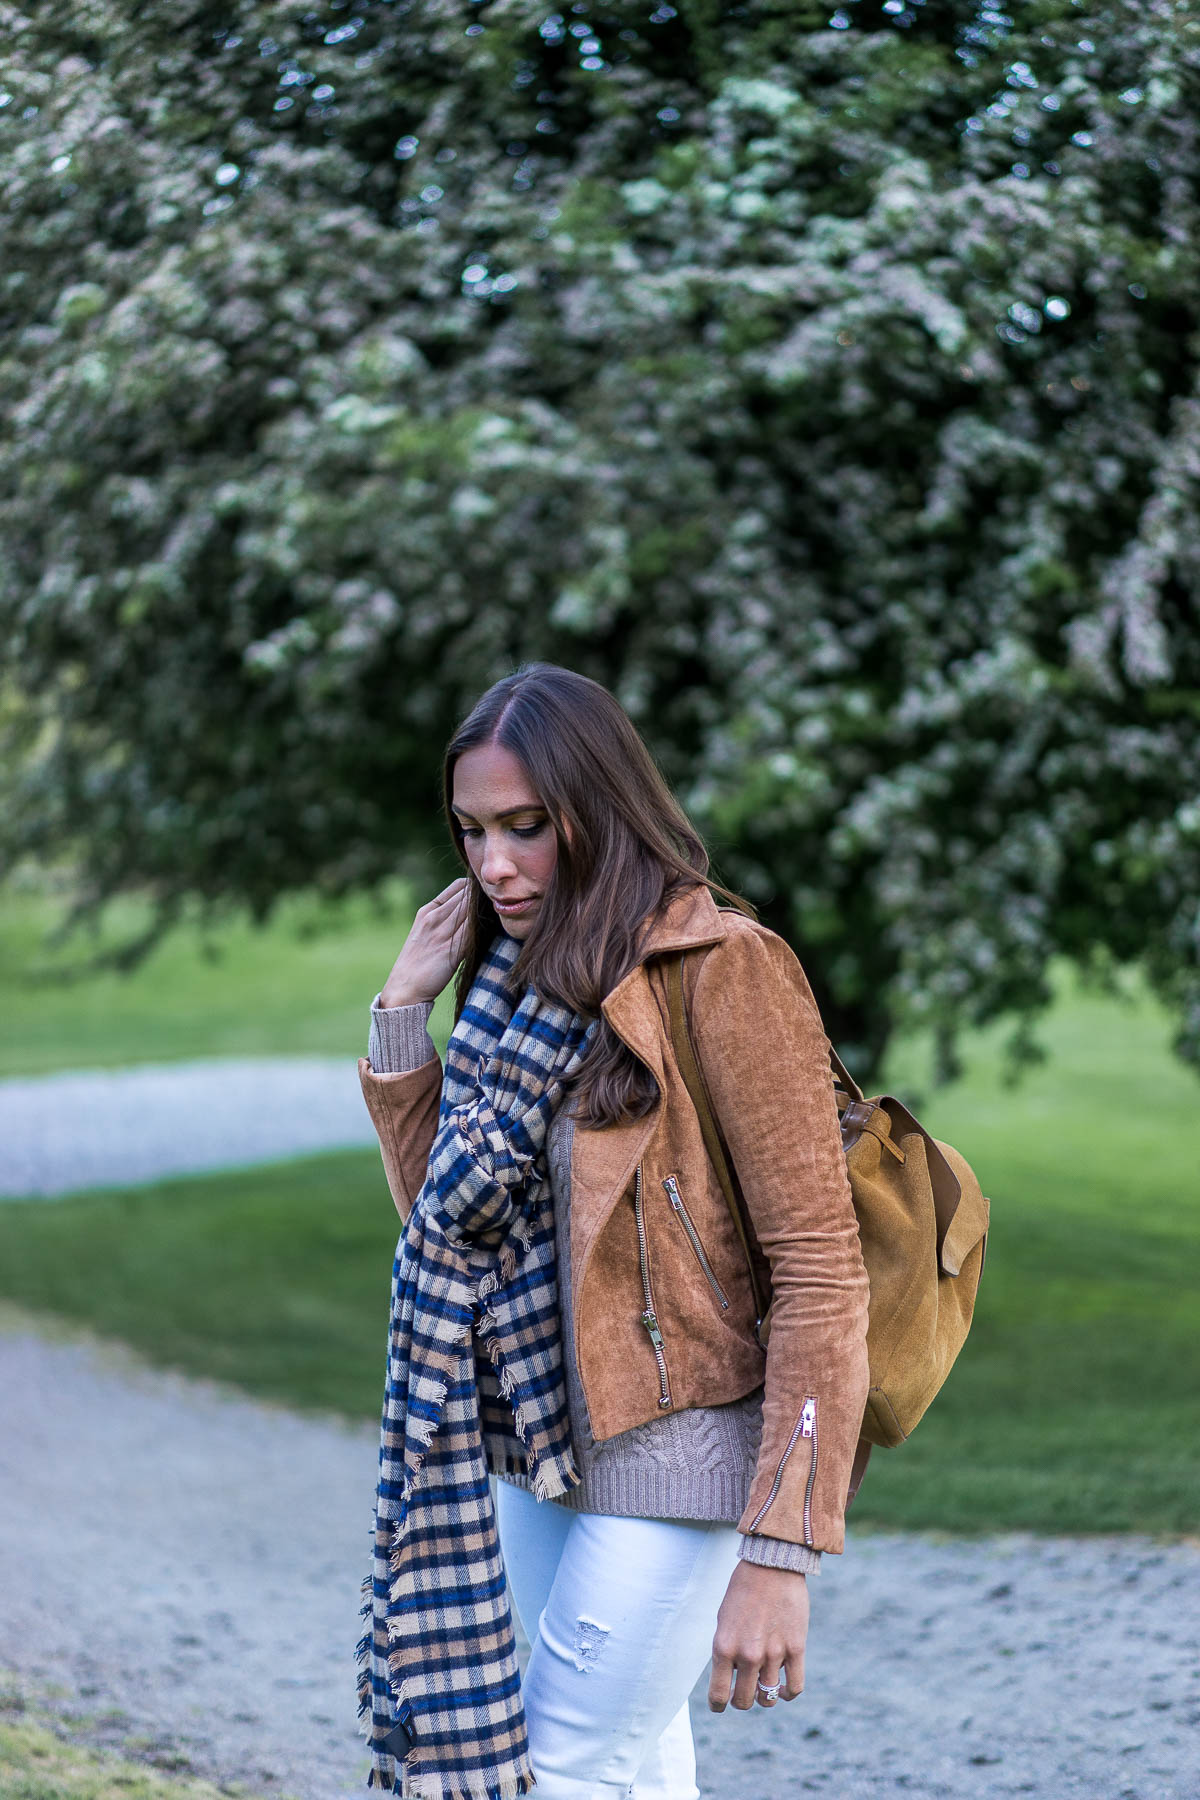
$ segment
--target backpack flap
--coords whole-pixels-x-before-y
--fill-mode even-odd
[[[942,1271],[951,1276],[959,1275],[970,1253],[981,1240],[986,1240],[990,1219],[990,1206],[972,1169],[954,1147],[937,1140],[930,1140],[948,1170],[958,1182],[960,1198],[940,1246],[939,1258]]]
[[[968,1164],[953,1147],[934,1140],[901,1101],[888,1096],[858,1101],[839,1100],[849,1176],[871,1287],[868,1345],[871,1385],[861,1435],[874,1443],[892,1447],[909,1436],[946,1377],[969,1330],[988,1228],[988,1205]]]
[[[888,1115],[892,1142],[899,1143],[913,1133],[923,1139],[936,1220],[936,1236],[939,1273],[957,1277],[967,1256],[988,1230],[989,1208],[972,1168],[953,1147],[933,1138],[903,1103],[889,1095],[869,1104]]]

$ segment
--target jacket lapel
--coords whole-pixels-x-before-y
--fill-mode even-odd
[[[620,1038],[653,1071],[661,1086],[663,1073],[661,1015],[649,981],[646,961],[662,955],[712,944],[725,937],[725,927],[710,891],[701,885],[676,896],[666,909],[649,923],[640,951],[640,960],[602,1002],[602,1014]]]
[[[646,966],[649,959],[668,953],[713,944],[726,934],[721,915],[707,887],[699,886],[679,895],[651,921],[640,949],[640,960],[602,1002],[602,1014],[623,1042],[644,1062],[663,1089],[663,1017]],[[644,1118],[598,1130],[577,1126],[572,1151],[570,1240],[573,1290],[578,1296],[593,1242],[628,1184],[658,1120],[661,1097]]]

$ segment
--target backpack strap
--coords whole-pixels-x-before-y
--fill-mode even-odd
[[[703,1074],[696,1058],[686,1012],[682,970],[684,952],[666,958],[668,1002],[672,1041],[679,1070],[696,1110],[706,1148],[726,1201],[745,1255],[754,1300],[757,1323],[761,1325],[764,1314],[763,1299],[748,1240],[736,1180],[712,1106]]]
[[[682,974],[685,951],[666,958],[669,1014],[673,1044],[679,1069],[697,1112],[706,1146],[746,1253],[757,1305],[760,1298],[738,1200],[740,1192],[694,1049],[687,1017]],[[862,1090],[849,1073],[831,1044],[828,1056],[836,1088],[842,1090],[850,1102],[864,1103]],[[839,1094],[839,1113],[846,1103]]]
[[[830,1063],[836,1086],[844,1091],[852,1101],[863,1102],[864,1096],[861,1089],[850,1075],[834,1048],[830,1044],[829,1053]]]

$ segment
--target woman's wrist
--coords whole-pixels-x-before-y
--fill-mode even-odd
[[[405,986],[388,984],[380,992],[378,1004],[381,1009],[391,1010],[406,1006],[423,1004],[432,1005],[437,997],[418,993]]]
[[[743,1534],[739,1550],[739,1560],[749,1565],[798,1573],[819,1573],[821,1568],[821,1553],[793,1541]]]

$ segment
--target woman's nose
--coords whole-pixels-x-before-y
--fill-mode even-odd
[[[491,885],[515,873],[515,866],[511,857],[505,850],[502,844],[489,839],[485,843],[480,865],[480,877],[485,885]]]

